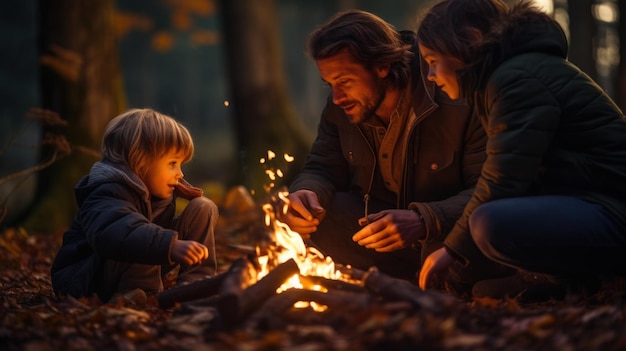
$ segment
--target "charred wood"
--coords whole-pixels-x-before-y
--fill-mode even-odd
[[[336,263],[335,268],[342,273],[342,275],[348,279],[358,281],[362,281],[364,277],[367,272],[353,267],[348,265],[337,264]]]
[[[176,312],[182,314],[191,313],[201,307],[213,307],[217,309],[222,321],[226,325],[231,325],[237,322],[240,312],[240,298],[248,285],[254,281],[251,275],[251,262],[245,258],[239,258],[232,263],[228,271],[224,273],[225,275],[217,295],[182,303],[180,307]]]
[[[267,300],[246,322],[246,328],[252,328],[249,330],[264,329],[283,329],[287,323],[309,324],[322,323],[327,323],[331,320],[336,320],[349,315],[349,311],[363,310],[373,303],[373,296],[366,292],[362,293],[342,291],[333,291],[329,293],[319,291],[300,289],[292,289],[276,294]],[[300,301],[311,302],[326,306],[327,310],[320,312],[309,308],[297,308],[293,305]]]
[[[224,327],[228,328],[236,325],[243,320],[273,295],[276,295],[276,290],[290,277],[299,273],[299,268],[295,261],[291,259],[279,265],[273,269],[264,277],[255,283],[249,286],[249,282],[254,282],[253,278],[249,276],[250,272],[250,263],[246,260],[240,260],[232,270],[232,273],[227,275],[224,279],[219,295],[199,300],[186,302],[181,305],[177,312],[180,313],[191,313],[201,307],[213,307],[217,309]]]
[[[244,291],[241,302],[241,307],[242,317],[246,316],[260,306],[264,302],[271,297],[276,295],[276,291],[287,279],[296,274],[299,274],[299,268],[296,262],[292,259],[280,264],[270,271],[267,275]]]
[[[411,303],[415,309],[432,312],[439,312],[452,306],[457,300],[451,296],[437,291],[426,291],[422,290],[416,285],[408,281],[392,277],[385,274],[373,267],[365,273],[363,281],[364,286],[375,295],[379,296],[388,301],[405,301]]]
[[[227,273],[225,272],[212,277],[193,282],[183,285],[173,287],[162,292],[157,295],[157,300],[160,307],[165,309],[173,307],[177,303],[205,298],[217,294]]]
[[[158,294],[157,300],[161,308],[168,308],[172,307],[177,303],[181,303],[189,301],[196,301],[211,300],[214,295],[220,295],[227,294],[234,291],[242,291],[250,280],[249,272],[250,262],[244,258],[239,258],[233,262],[227,271],[212,277],[187,284],[173,287]]]
[[[340,280],[332,279],[316,276],[300,276],[301,283],[305,286],[311,286],[318,285],[330,289],[338,290],[342,291],[363,292],[367,292],[367,289],[360,285]]]

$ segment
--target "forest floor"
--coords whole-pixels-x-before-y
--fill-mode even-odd
[[[5,229],[0,235],[0,350],[7,350],[240,350],[417,350],[626,350],[626,288],[622,280],[605,282],[600,291],[592,296],[569,296],[564,300],[525,304],[513,299],[499,300],[448,300],[439,308],[408,308],[406,304],[391,302],[353,305],[349,311],[339,316],[285,320],[283,324],[254,328],[230,327],[220,329],[216,312],[207,308],[184,314],[176,313],[176,308],[165,309],[160,307],[156,297],[149,297],[148,302],[139,306],[121,300],[104,304],[94,299],[56,298],[52,290],[49,269],[60,244],[62,233],[48,234],[27,233],[18,229]],[[257,238],[254,233],[263,224],[263,219],[231,213],[226,208],[216,237],[220,271],[226,272],[233,262],[244,255],[238,247],[251,245]]]

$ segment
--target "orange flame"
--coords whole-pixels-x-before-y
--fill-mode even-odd
[[[265,213],[265,224],[272,229],[271,233],[275,246],[264,256],[257,255],[259,267],[256,278],[259,280],[269,273],[270,270],[277,265],[292,259],[298,264],[299,272],[288,279],[275,291],[279,293],[291,288],[306,289],[321,291],[326,291],[321,285],[308,286],[304,287],[300,280],[300,276],[315,276],[338,280],[342,278],[342,273],[335,268],[335,264],[330,256],[325,256],[319,251],[312,247],[307,247],[299,234],[291,230],[288,225],[276,219],[272,204],[266,204],[262,206]],[[319,305],[314,302],[300,301],[294,305],[298,308],[310,307],[317,311],[324,311],[328,306]],[[279,198],[283,200],[284,205],[281,210],[284,212],[288,209],[287,191],[278,193]],[[257,246],[257,254],[260,252]]]
[[[334,262],[330,256],[325,256],[315,248],[306,246],[300,234],[291,230],[288,225],[277,219],[272,204],[267,203],[262,206],[265,213],[265,223],[270,229],[273,245],[263,256],[257,246],[257,259],[259,268],[256,273],[256,279],[259,280],[269,273],[272,268],[291,259],[295,261],[299,268],[299,272],[288,279],[277,289],[277,293],[293,288],[326,291],[324,287],[317,285],[304,287],[299,276],[315,276],[330,279],[348,281],[336,267]],[[316,311],[324,311],[328,306],[319,305],[312,301],[300,301],[293,306],[300,308],[309,306]],[[279,210],[284,214],[289,210],[288,192],[277,192],[278,199],[282,200],[283,207]],[[268,168],[265,173],[272,182],[278,177],[283,177],[283,173],[279,168],[274,169]],[[268,149],[267,158],[260,158],[260,164],[267,163],[276,158],[276,154]],[[287,163],[293,162],[294,157],[286,153],[282,156]]]
[[[265,212],[265,224],[273,229],[272,233],[276,248],[274,253],[278,264],[285,262],[291,258],[298,264],[301,275],[310,276],[318,276],[331,279],[341,279],[341,272],[335,269],[334,261],[329,256],[325,256],[315,248],[311,247],[307,247],[299,234],[291,230],[289,226],[275,218],[273,208],[271,204],[266,204],[262,207]],[[259,263],[265,264],[259,272],[258,279],[262,278],[269,272],[268,261],[261,256]],[[284,214],[288,208],[287,192],[279,192],[278,195],[284,204],[282,210]]]

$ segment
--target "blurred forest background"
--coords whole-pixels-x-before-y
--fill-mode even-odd
[[[242,184],[259,198],[268,191],[270,184],[265,170],[281,169],[285,174],[274,181],[275,187],[285,184],[303,163],[316,131],[317,122],[328,91],[320,79],[315,64],[303,54],[308,33],[338,11],[357,7],[375,13],[400,29],[415,29],[421,10],[433,1],[404,0],[22,0],[4,1],[0,5],[0,227],[21,226],[36,232],[58,232],[67,226],[75,210],[73,187],[99,157],[100,138],[107,122],[127,108],[150,107],[182,121],[191,131],[196,147],[194,159],[184,168],[187,180],[204,187],[207,195],[218,200],[230,186]],[[625,70],[626,58],[620,38],[626,38],[626,26],[619,21],[626,16],[626,3],[614,0],[536,0],[538,4],[562,24],[570,40],[570,59],[596,80],[622,108],[626,107]],[[260,159],[268,157],[268,149],[278,154],[274,160],[261,164]],[[289,164],[281,157],[285,153],[296,158]]]

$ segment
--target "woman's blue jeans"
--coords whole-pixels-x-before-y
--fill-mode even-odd
[[[530,271],[572,276],[584,272],[598,274],[623,273],[626,269],[626,228],[618,224],[602,206],[569,196],[528,196],[495,200],[479,206],[471,215],[469,224],[472,237],[477,246],[487,258],[505,265]]]

